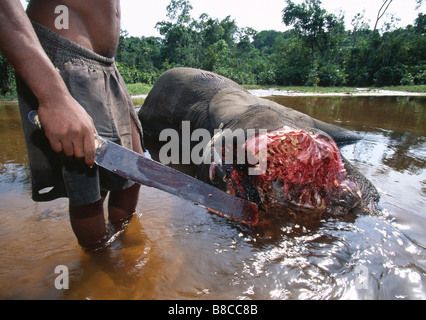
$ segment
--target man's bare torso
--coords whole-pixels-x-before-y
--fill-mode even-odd
[[[27,9],[27,13],[30,19],[43,25],[66,38],[83,46],[101,55],[108,57],[114,57],[117,48],[120,32],[120,0],[31,0]],[[57,29],[55,26],[55,21],[58,16],[55,12],[55,8],[60,5],[67,6],[69,13],[69,29]]]

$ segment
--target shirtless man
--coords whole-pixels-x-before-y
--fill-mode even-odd
[[[101,184],[97,167],[94,163],[95,150],[94,133],[98,132],[101,136],[117,141],[139,153],[143,153],[141,137],[141,127],[131,107],[127,107],[129,95],[112,59],[115,54],[120,34],[120,0],[30,0],[26,14],[19,0],[1,0],[0,5],[0,49],[15,69],[17,74],[35,98],[37,105],[31,104],[31,98],[20,98],[21,112],[26,132],[25,116],[21,102],[31,109],[38,109],[39,118],[53,154],[62,156],[52,160],[56,163],[62,161],[61,165],[73,175],[77,170],[80,174],[74,191],[70,190],[68,179],[64,176],[66,194],[70,199],[70,218],[72,227],[81,246],[87,249],[101,248],[109,238],[105,222],[103,204],[108,191],[110,192],[108,207],[108,218],[112,224],[118,224],[130,218],[134,213],[138,200],[139,186],[123,181],[121,190],[99,186],[99,191],[90,197],[86,196],[92,190],[83,190],[90,187],[92,182],[86,182],[86,177],[96,177],[98,185]],[[59,15],[54,11],[60,4],[67,7],[69,15],[69,28],[56,29],[55,22]],[[29,152],[30,164],[36,166],[39,159],[32,160],[30,152],[31,140],[27,137],[31,133],[25,133]],[[71,201],[72,193],[80,193],[84,199]],[[117,94],[119,101],[107,101],[98,107],[97,103],[106,99],[116,99]],[[85,74],[89,74],[88,79],[78,80]],[[71,158],[74,167],[67,169]],[[70,57],[60,57],[70,51]],[[113,87],[102,88],[111,82]],[[26,91],[18,89],[18,93]],[[87,64],[86,69],[80,69]]]

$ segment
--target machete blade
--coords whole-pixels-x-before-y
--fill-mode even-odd
[[[131,180],[149,187],[159,189],[194,203],[205,208],[211,212],[248,225],[257,225],[259,212],[257,205],[249,201],[230,195],[219,189],[194,178],[169,167],[147,158],[141,155],[96,135],[97,147],[97,151],[95,161],[98,165],[127,179]]]

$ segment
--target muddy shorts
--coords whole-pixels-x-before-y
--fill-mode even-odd
[[[45,51],[61,75],[71,94],[89,114],[93,119],[98,135],[132,150],[132,132],[131,121],[135,122],[139,130],[142,139],[142,129],[127,89],[117,69],[113,59],[107,58],[97,54],[75,43],[71,42],[37,23],[33,23],[34,28]],[[49,201],[62,197],[68,197],[72,206],[79,206],[93,203],[101,199],[101,192],[124,190],[130,188],[133,183],[103,169],[96,166],[91,169],[82,161],[66,157],[62,154],[56,154],[51,150],[49,142],[42,132],[28,121],[28,113],[38,108],[38,101],[25,84],[17,77],[17,85],[21,115],[28,152],[32,179],[32,196],[34,201]]]

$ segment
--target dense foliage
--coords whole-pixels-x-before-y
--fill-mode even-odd
[[[426,84],[426,40],[425,35],[426,15],[419,14],[414,26],[410,25],[405,28],[395,28],[393,19],[381,30],[372,31],[364,21],[362,13],[357,15],[352,20],[353,30],[345,30],[344,17],[329,13],[322,8],[320,0],[306,0],[300,6],[288,0],[283,11],[283,23],[294,28],[286,32],[270,31],[258,32],[250,28],[239,28],[230,16],[221,21],[203,14],[197,19],[192,18],[190,14],[192,7],[189,0],[172,0],[168,8],[168,20],[159,22],[156,26],[163,38],[136,38],[122,34],[117,60],[127,81],[151,83],[164,71],[175,66],[186,66],[200,68],[216,72],[244,84],[310,85],[329,86],[374,86]]]
[[[13,69],[5,58],[0,51],[0,95],[3,96],[13,93],[15,89],[15,84],[14,71]]]
[[[156,28],[163,37],[130,37],[126,31],[122,31],[116,58],[121,73],[127,83],[141,83],[152,84],[164,71],[177,66],[194,67],[216,72],[243,84],[275,85],[344,86],[377,86],[426,84],[426,15],[420,13],[414,24],[403,28],[395,28],[395,19],[391,17],[381,30],[371,30],[364,20],[363,14],[357,14],[352,21],[353,30],[346,30],[343,15],[330,14],[323,8],[320,0],[306,0],[301,4],[295,4],[291,0],[287,0],[282,13],[283,23],[292,29],[286,32],[270,31],[257,32],[251,28],[239,28],[236,23],[230,16],[220,21],[204,13],[196,20],[191,15],[192,6],[189,0],[172,0],[167,8],[167,20],[158,22]],[[10,67],[0,58],[1,92],[7,92],[12,84]]]

